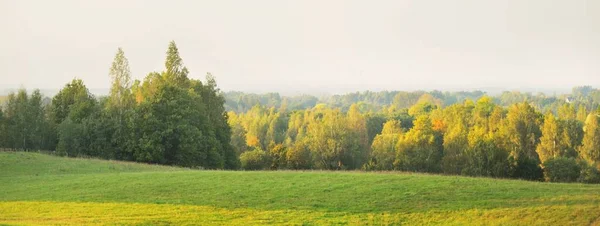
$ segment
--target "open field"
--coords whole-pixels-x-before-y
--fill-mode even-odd
[[[600,185],[544,183],[524,181],[398,173],[328,172],[297,172],[287,171],[265,172],[203,171],[161,166],[98,160],[64,158],[34,153],[10,152],[0,152],[0,224],[232,224],[258,225],[265,224],[321,225],[326,224],[381,224],[520,225],[600,225]]]

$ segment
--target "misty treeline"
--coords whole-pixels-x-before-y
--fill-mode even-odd
[[[460,103],[467,99],[476,100],[487,94],[481,91],[474,91],[444,92],[435,90],[430,92],[422,91],[415,91],[411,92],[403,91],[383,91],[375,92],[371,91],[357,92],[340,95],[324,96],[319,97],[310,95],[286,96],[282,96],[277,93],[268,93],[260,94],[232,91],[224,93],[226,101],[225,107],[227,111],[233,111],[237,113],[246,112],[256,105],[279,108],[283,106],[289,111],[311,108],[320,103],[324,103],[333,108],[338,108],[346,112],[352,104],[358,104],[361,111],[380,111],[385,107],[392,106],[399,108],[408,108],[417,103],[421,96],[425,94],[429,94],[435,98],[437,104],[444,106],[448,106],[456,103]],[[587,109],[593,109],[597,107],[600,102],[600,90],[587,86],[573,88],[571,94],[549,95],[542,93],[533,94],[525,92],[513,91],[506,91],[496,96],[489,96],[495,103],[503,106],[507,106],[525,101],[543,112],[550,110],[555,111],[565,103],[576,102],[578,107],[584,107]]]
[[[514,92],[505,92],[493,98],[482,92],[394,91],[352,93],[319,98],[312,96],[282,97],[275,93],[266,94],[222,93],[217,87],[214,77],[208,74],[205,81],[190,79],[175,44],[171,42],[168,48],[164,71],[149,73],[143,81],[132,81],[127,60],[119,48],[109,71],[112,84],[109,96],[93,97],[81,80],[74,79],[52,98],[44,98],[38,90],[28,94],[24,89],[10,95],[0,111],[0,147],[16,150],[52,150],[64,156],[84,156],[212,169],[274,170],[279,169],[375,170],[391,170],[550,181],[598,183],[600,162],[600,90],[589,87],[576,87],[570,95],[552,96]]]
[[[168,47],[164,71],[149,73],[143,81],[132,81],[128,61],[120,47],[109,70],[112,84],[109,96],[96,98],[92,95],[81,80],[75,79],[66,85],[50,100],[45,100],[37,89],[30,95],[24,90],[20,90],[15,94],[10,94],[0,113],[0,143],[3,148],[17,150],[53,150],[60,155],[71,156],[84,156],[202,168],[217,168],[234,169],[239,168],[239,161],[230,144],[230,131],[224,106],[224,100],[213,77],[208,73],[205,82],[188,78],[188,69],[184,66],[175,43],[171,42]]]

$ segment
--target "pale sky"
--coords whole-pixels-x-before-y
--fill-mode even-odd
[[[109,88],[108,70],[117,48],[122,46],[129,61],[134,78],[141,79],[149,72],[162,70],[168,41],[173,40],[178,44],[181,55],[193,78],[204,78],[206,71],[214,74],[221,89],[260,92],[341,92],[371,90],[404,90],[427,89],[455,90],[493,87],[509,89],[526,88],[567,89],[579,85],[600,86],[600,0],[454,0],[389,0],[360,1],[340,0],[240,0],[182,1],[112,0],[94,1],[0,0],[0,88],[22,87],[29,88],[58,89],[75,77],[83,79],[89,88]]]

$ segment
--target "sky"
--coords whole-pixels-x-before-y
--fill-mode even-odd
[[[129,61],[134,79],[142,79],[150,72],[163,70],[165,54],[169,41],[175,41],[192,78],[202,78],[210,71],[223,91],[265,92],[336,93],[370,90],[467,90],[491,88],[511,90],[518,89],[559,89],[568,90],[574,86],[587,85],[600,87],[600,0],[503,0],[491,1],[469,0],[378,0],[374,1],[342,0],[252,0],[187,1],[115,0],[89,1],[70,0],[40,1],[24,0],[0,0],[0,88],[59,89],[74,78],[81,78],[90,89],[108,89],[110,81],[108,74],[110,65],[118,47],[122,47]]]

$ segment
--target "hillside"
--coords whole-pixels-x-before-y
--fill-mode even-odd
[[[295,224],[321,225],[326,224],[429,224],[478,225],[482,224],[503,225],[507,224],[534,225],[587,225],[600,223],[600,185],[547,183],[507,180],[400,173],[386,173],[295,171],[254,172],[232,171],[205,171],[132,163],[86,159],[65,158],[33,153],[11,152],[0,152],[0,224],[183,224],[187,223],[204,224]]]

